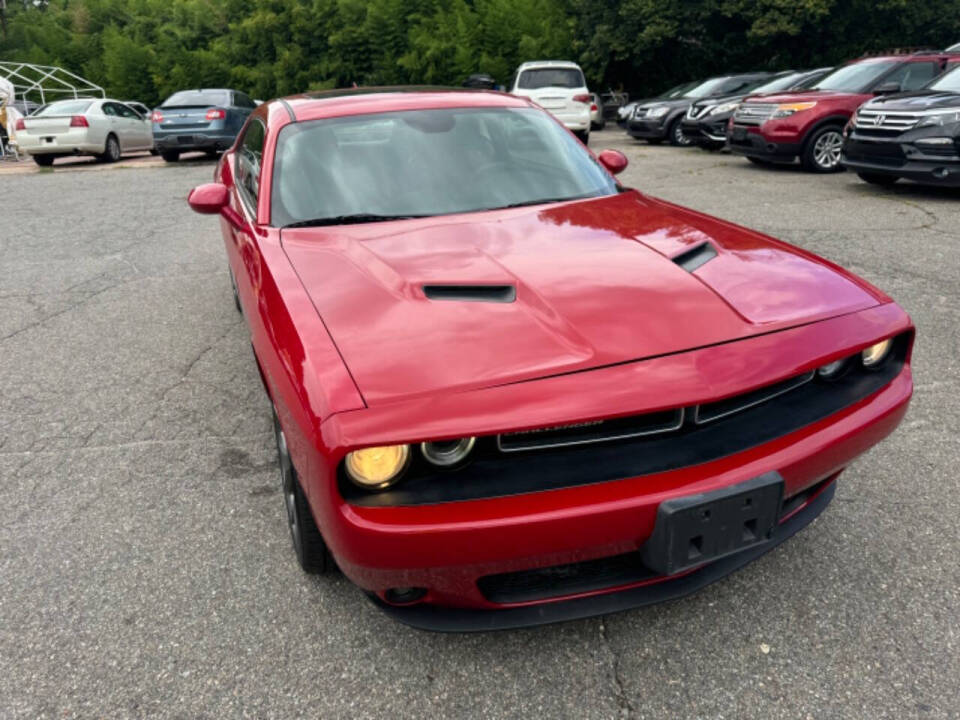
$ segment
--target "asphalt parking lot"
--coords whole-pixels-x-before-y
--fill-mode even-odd
[[[687,599],[603,618],[515,632],[462,636],[418,632],[385,618],[344,578],[303,576],[289,547],[268,414],[243,322],[233,308],[218,222],[189,212],[184,199],[190,187],[211,179],[212,162],[0,176],[0,588],[0,718],[127,717],[449,717],[948,718],[960,716],[960,441],[960,193],[907,185],[877,190],[850,174],[816,177],[796,170],[758,168],[735,156],[639,144],[614,129],[593,135],[591,146],[622,148],[630,158],[625,184],[794,242],[853,270],[891,294],[911,313],[917,326],[914,404],[899,431],[843,475],[835,502],[814,525],[753,565]]]

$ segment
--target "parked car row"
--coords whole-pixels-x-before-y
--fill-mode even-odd
[[[126,153],[149,151],[158,153],[168,162],[175,162],[183,152],[203,151],[212,157],[230,147],[257,103],[243,92],[227,89],[197,89],[174,93],[153,111],[140,102],[93,98],[60,100],[35,108],[32,113],[18,120],[14,130],[18,149],[32,157],[39,166],[50,166],[59,157],[82,155],[94,156],[105,162],[116,162]]]
[[[868,183],[891,184],[903,177],[926,183],[960,186],[960,50],[955,46],[947,50],[873,56],[857,59],[840,67],[776,73],[752,73],[718,77],[674,88],[662,96],[624,106],[619,120],[631,136],[655,144],[666,140],[677,146],[696,144],[711,151],[725,147],[757,164],[771,165],[798,162],[810,172],[828,173],[850,168]]]

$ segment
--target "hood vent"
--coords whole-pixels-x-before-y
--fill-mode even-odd
[[[699,245],[674,257],[672,261],[687,271],[691,273],[717,256],[717,251],[710,242],[705,241]]]
[[[512,285],[423,285],[423,291],[428,299],[439,301],[456,301],[502,303],[513,303],[516,299],[516,288]]]

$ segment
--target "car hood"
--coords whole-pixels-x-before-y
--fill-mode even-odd
[[[708,105],[720,105],[731,102],[742,101],[746,96],[746,94],[740,93],[739,94],[718,96],[713,96],[702,99],[694,103],[694,107],[702,107]]]
[[[917,111],[943,109],[948,110],[960,108],[960,93],[948,92],[927,91],[884,96],[870,101],[866,104],[872,109],[882,109],[892,111]]]
[[[746,98],[744,102],[757,103],[792,103],[816,101],[845,100],[862,96],[865,94],[828,91],[810,90],[808,91],[795,91],[769,94],[751,95]]]
[[[282,230],[282,244],[368,405],[433,394],[507,384],[670,354],[780,330],[873,306],[885,298],[878,291],[814,256],[741,228],[629,191],[613,196],[555,205],[365,225]],[[509,286],[514,291],[494,292],[485,301],[429,298],[425,286],[461,294],[476,286]],[[691,272],[673,259],[701,246],[711,259]]]
[[[666,106],[672,108],[677,108],[686,107],[693,103],[693,99],[689,98],[677,98],[673,99],[653,99],[638,103],[637,107],[642,107],[647,108],[657,106]]]

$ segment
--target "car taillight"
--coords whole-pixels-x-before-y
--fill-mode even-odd
[[[596,112],[598,109],[597,105],[595,103],[591,105],[591,112]]]
[[[163,122],[164,115],[159,111],[154,111],[151,115],[151,121],[155,123],[159,123]]]
[[[15,124],[15,131],[25,131],[26,129],[25,124],[25,120],[22,118],[18,118]]]
[[[225,111],[222,109],[212,109],[207,111],[206,116],[206,120],[209,121],[221,119],[225,119],[226,115]]]
[[[592,98],[590,94],[580,94],[573,97],[573,101],[581,103],[588,104],[592,103]]]
[[[81,127],[85,128],[90,126],[85,116],[79,115],[71,116],[70,127]]]

